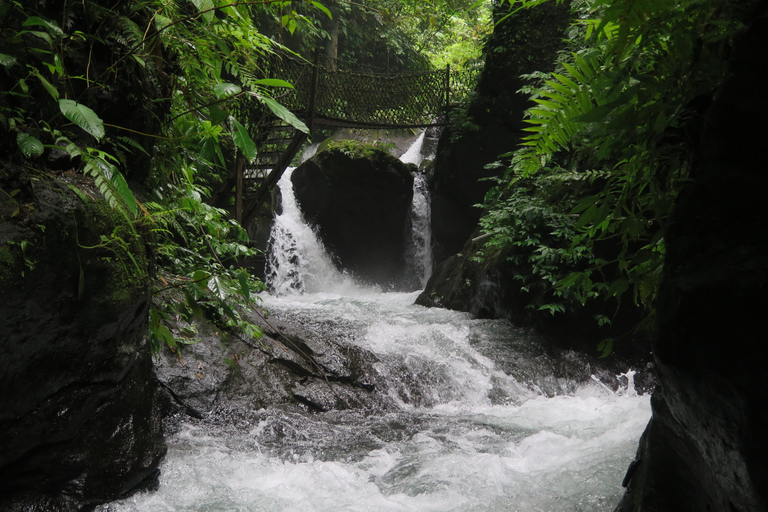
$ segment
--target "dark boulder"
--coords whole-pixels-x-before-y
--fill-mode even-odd
[[[84,202],[67,187],[66,181],[81,180],[78,186],[98,196],[91,183],[72,174],[56,179],[19,171],[4,171],[0,186],[7,193],[0,200],[0,296],[0,451],[0,510],[68,511],[115,499],[156,480],[157,467],[166,450],[155,400],[155,385],[151,356],[146,337],[150,291],[144,242],[129,227],[124,219],[101,201]]]
[[[296,169],[291,175],[296,197],[307,222],[316,227],[323,243],[332,255],[339,269],[350,273],[364,282],[379,285],[387,289],[407,289],[411,280],[406,256],[410,241],[410,212],[413,195],[412,166],[407,165],[385,152],[366,145],[343,141],[343,147],[335,146],[320,153]]]
[[[626,478],[629,488],[617,512],[754,512],[768,510],[768,384],[765,312],[768,307],[768,217],[766,210],[768,183],[764,154],[765,122],[768,112],[762,67],[765,49],[768,45],[768,15],[762,14],[736,42],[730,76],[714,99],[693,170],[693,183],[678,197],[668,235],[664,277],[658,300],[657,327],[654,348],[660,386],[653,396],[653,417],[641,442],[634,471]]]

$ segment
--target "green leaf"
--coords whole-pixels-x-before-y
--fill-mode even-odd
[[[203,18],[206,23],[210,23],[214,16],[214,12],[210,10],[214,7],[213,0],[192,0],[193,4],[197,7],[199,11],[208,11],[203,14]]]
[[[241,87],[235,84],[229,83],[222,83],[214,85],[213,90],[214,94],[219,98],[224,98],[232,96],[241,92]]]
[[[5,66],[3,67],[9,68],[16,64],[17,60],[18,59],[14,56],[9,55],[0,53],[0,65]]]
[[[613,351],[614,339],[612,338],[606,338],[599,343],[597,349],[602,352],[599,358],[604,358],[610,355]]]
[[[287,88],[294,89],[294,86],[290,83],[284,80],[278,79],[261,79],[253,81],[256,84],[271,87],[282,87]]]
[[[310,0],[309,3],[327,15],[329,19],[333,19],[333,17],[331,11],[318,1]]]
[[[221,104],[215,104],[208,107],[211,123],[214,125],[218,125],[228,118],[228,113],[225,109],[221,108]]]
[[[43,20],[42,18],[35,16],[31,16],[24,21],[23,26],[41,26],[47,29],[48,33],[61,37],[65,37],[66,35],[56,22],[54,21]]]
[[[88,197],[82,190],[75,186],[69,183],[67,183],[68,187],[74,192],[75,192],[82,201],[87,204],[89,202]]]
[[[110,180],[115,187],[121,199],[127,208],[131,213],[134,219],[137,215],[138,211],[136,199],[122,174],[113,166],[114,171],[110,177]]]
[[[78,103],[72,100],[64,99],[60,99],[59,106],[61,111],[65,117],[93,136],[98,140],[104,137],[105,133],[103,122],[95,113],[95,112],[86,106]]]
[[[225,288],[220,277],[216,276],[212,276],[208,281],[207,287],[216,297],[223,301],[227,296]]]
[[[250,287],[245,276],[241,274],[238,274],[238,281],[240,285],[241,291],[247,302],[251,302],[250,293]]]
[[[233,139],[235,143],[249,162],[256,158],[257,151],[257,147],[244,126],[234,118],[232,118],[233,125],[235,126],[235,131],[233,134]]]
[[[44,147],[41,141],[34,137],[24,132],[19,132],[17,135],[17,144],[26,158],[35,157],[39,156],[44,152]]]
[[[284,106],[280,104],[272,98],[264,96],[258,96],[261,101],[266,104],[275,115],[297,129],[305,133],[309,133],[309,129],[306,125]]]
[[[53,100],[59,100],[59,93],[57,89],[45,78],[37,72],[32,74],[35,74],[48,93],[55,99]]]

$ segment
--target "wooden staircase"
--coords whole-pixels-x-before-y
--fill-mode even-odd
[[[269,125],[257,130],[265,134],[258,145],[257,158],[249,164],[239,152],[234,167],[223,184],[211,199],[210,203],[215,206],[229,209],[234,196],[234,218],[245,227],[258,213],[259,209],[272,189],[295,157],[308,135],[275,117],[271,121]]]

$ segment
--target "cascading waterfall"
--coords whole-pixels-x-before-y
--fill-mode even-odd
[[[412,233],[411,237],[410,260],[410,265],[418,279],[421,289],[425,287],[432,271],[431,208],[430,198],[426,176],[420,172],[415,173],[413,187],[413,199],[410,216]],[[422,149],[426,131],[422,132],[418,138],[400,158],[402,162],[415,164],[418,169],[423,159]]]
[[[431,227],[431,208],[430,199],[426,176],[420,172],[414,176],[413,195],[413,201],[411,210],[412,242],[411,266],[419,280],[421,288],[425,287],[431,275],[433,263],[432,258]]]
[[[514,329],[506,321],[476,320],[464,313],[412,305],[417,293],[360,293],[355,296],[310,294],[263,297],[263,305],[275,319],[295,322],[318,336],[344,339],[374,355],[378,393],[392,397],[398,408],[379,411],[334,411],[302,414],[279,407],[242,412],[245,422],[227,428],[191,422],[169,440],[169,453],[161,468],[160,489],[131,497],[98,512],[192,511],[337,512],[432,512],[509,511],[532,512],[611,512],[623,493],[622,480],[650,414],[649,396],[637,396],[628,372],[610,387],[593,382],[575,386],[553,379],[553,389],[562,388],[558,395],[543,395],[532,382],[518,381],[503,370],[507,364],[535,365],[542,353],[528,348],[527,331]]]
[[[293,294],[307,292],[341,290],[354,284],[350,279],[337,270],[314,230],[304,220],[301,211],[294,195],[291,176],[295,168],[287,168],[277,185],[281,193],[282,201],[282,213],[276,216],[273,223],[268,244],[269,247],[265,272],[266,284],[271,293],[278,295]]]

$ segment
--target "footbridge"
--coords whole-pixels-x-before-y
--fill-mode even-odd
[[[277,55],[268,59],[263,66],[264,75],[278,77],[292,84],[293,89],[283,88],[274,97],[279,103],[306,124],[312,130],[319,127],[339,127],[380,129],[415,128],[446,125],[451,104],[464,99],[475,87],[479,70],[452,70],[449,65],[444,69],[420,72],[394,73],[372,69],[346,69],[337,61],[321,60],[319,56],[312,62],[285,55]],[[259,149],[256,161],[247,163],[242,156],[238,158],[229,180],[213,199],[214,203],[219,203],[235,189],[235,218],[245,226],[255,217],[262,203],[306,141],[308,135],[289,125],[262,104],[250,101],[238,105],[238,118],[244,121]]]

